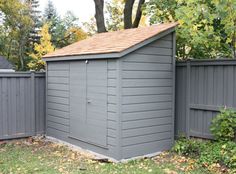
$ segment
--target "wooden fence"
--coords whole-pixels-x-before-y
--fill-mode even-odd
[[[177,63],[176,72],[176,106],[175,129],[176,135],[184,134],[190,136],[205,138],[212,138],[209,128],[211,124],[212,118],[215,117],[219,110],[226,106],[229,107],[236,108],[236,60],[193,60],[185,62]]]
[[[19,138],[24,137],[31,136],[44,133],[45,127],[45,85],[45,73],[25,72],[15,72],[11,73],[0,73],[0,140],[5,139]]]

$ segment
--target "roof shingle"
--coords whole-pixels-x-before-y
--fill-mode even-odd
[[[133,29],[119,30],[121,31],[103,33],[97,34],[89,38],[75,43],[65,47],[57,50],[44,56],[44,58],[57,57],[68,56],[85,55],[98,54],[115,53],[119,53],[138,44],[159,34],[178,25],[178,23],[167,23],[165,24],[153,25],[149,27],[142,27]]]

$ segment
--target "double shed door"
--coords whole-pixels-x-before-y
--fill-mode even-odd
[[[82,61],[74,61],[70,63],[70,137],[89,143],[100,146],[107,146],[107,60],[93,60],[87,61],[80,60]]]

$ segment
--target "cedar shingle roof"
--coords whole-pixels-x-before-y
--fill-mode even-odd
[[[132,29],[123,30],[114,32],[110,32],[97,34],[89,38],[75,43],[65,47],[57,50],[44,56],[44,58],[57,57],[65,56],[69,56],[98,54],[115,53],[119,53],[138,44],[159,34],[178,25],[177,23],[167,23],[165,24],[153,25],[149,27],[143,27]]]

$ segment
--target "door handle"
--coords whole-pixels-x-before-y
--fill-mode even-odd
[[[91,103],[93,101],[91,99],[87,99],[87,103]]]

